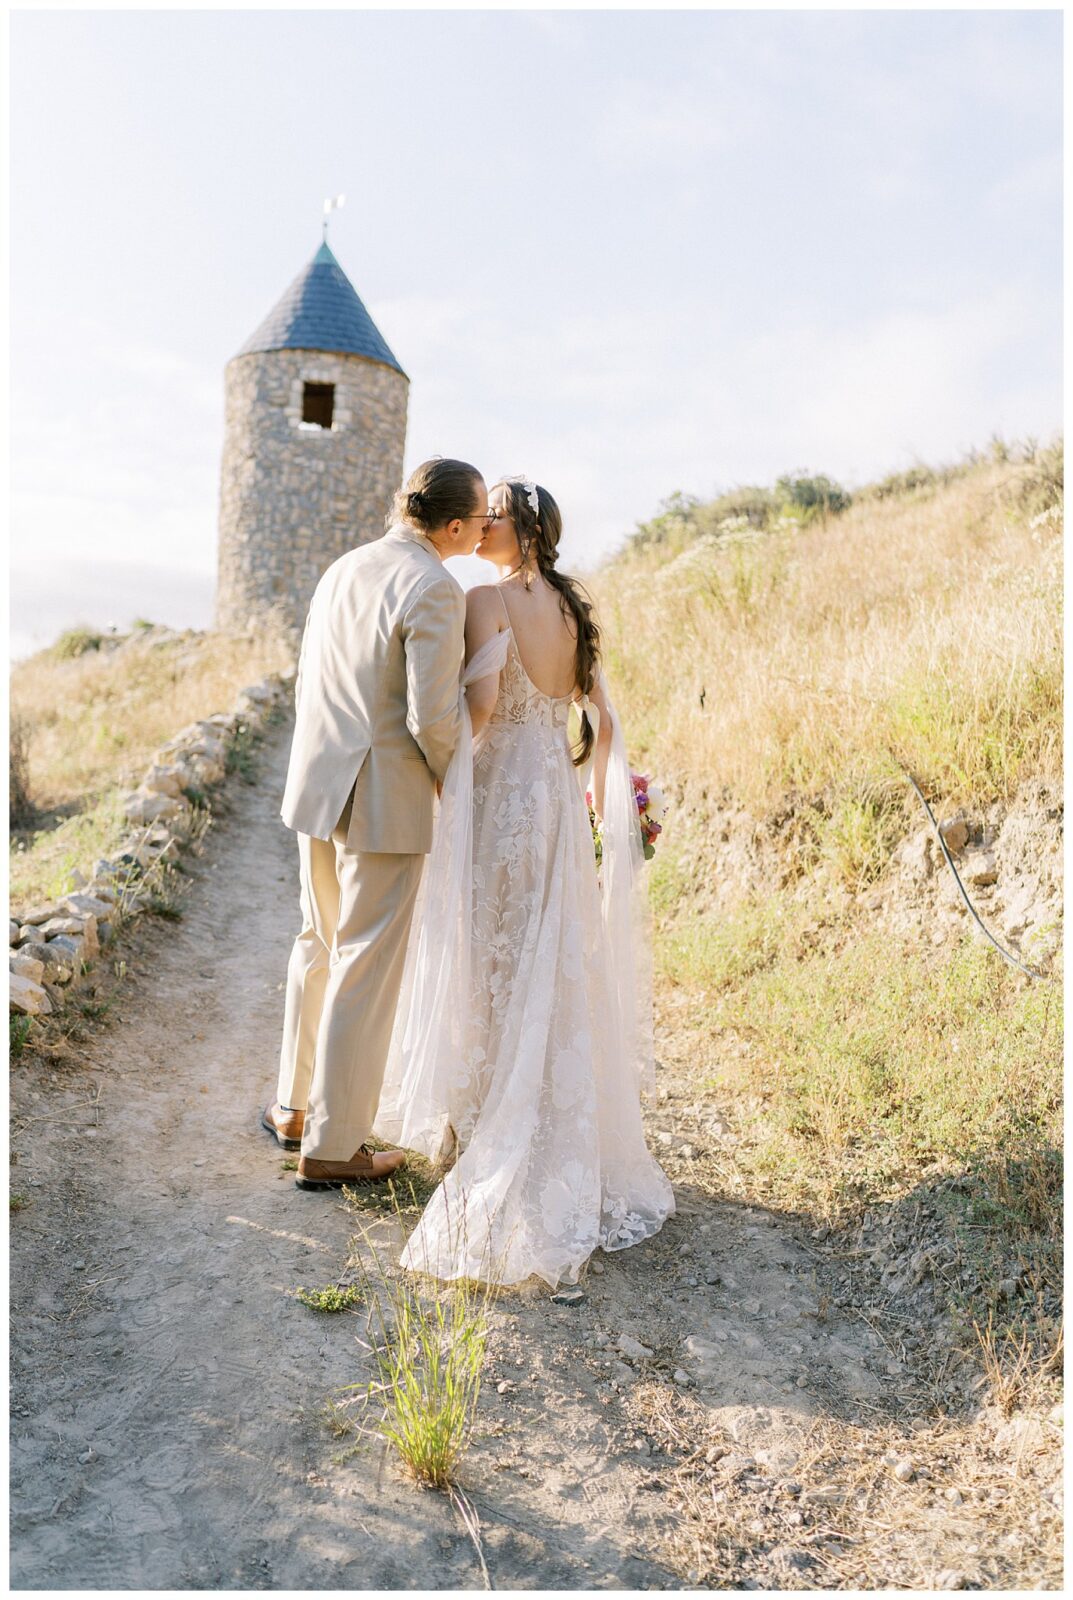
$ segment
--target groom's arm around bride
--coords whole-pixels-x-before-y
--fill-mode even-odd
[[[395,518],[384,538],[346,553],[324,573],[312,600],[303,644],[292,749],[282,809],[283,821],[298,834],[302,927],[290,957],[277,1100],[263,1120],[281,1142],[300,1150],[299,1187],[333,1187],[365,1177],[385,1177],[403,1158],[362,1150],[375,1118],[423,859],[432,842],[434,784],[445,775],[460,736],[459,683],[465,616],[464,594],[442,565],[444,557],[472,551],[487,516],[487,493],[479,472],[463,463],[436,459],[419,468],[396,499]]]

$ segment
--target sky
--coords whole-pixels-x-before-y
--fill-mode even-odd
[[[950,461],[993,436],[1051,438],[1061,426],[1061,15],[1056,11],[20,12],[11,19],[12,654],[23,655],[77,622],[126,627],[135,616],[179,626],[209,626],[213,606],[224,367],[319,246],[322,199],[344,191],[347,206],[331,220],[330,244],[411,380],[406,470],[432,454],[463,456],[493,478],[520,471],[549,486],[564,512],[563,567],[588,572],[676,490],[703,496],[791,471],[825,472],[851,487],[916,461]]]

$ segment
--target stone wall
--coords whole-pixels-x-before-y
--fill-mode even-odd
[[[211,808],[213,791],[227,776],[229,751],[241,736],[259,732],[292,699],[294,672],[273,675],[243,690],[234,708],[188,726],[161,747],[137,790],[125,795],[123,809],[129,829],[112,855],[69,875],[67,890],[58,900],[11,908],[9,923],[9,1011],[28,1017],[47,1016],[64,1008],[67,993],[113,940],[120,925],[143,913],[159,880],[162,870],[197,833],[199,819]]]
[[[313,589],[327,566],[345,551],[382,535],[393,494],[401,483],[409,382],[400,372],[358,356],[296,350],[252,353],[232,359],[226,370],[225,439],[221,475],[216,626],[239,631],[268,611],[275,611],[294,631],[302,628]],[[334,426],[328,431],[301,423],[302,385],[308,381],[335,384]]]

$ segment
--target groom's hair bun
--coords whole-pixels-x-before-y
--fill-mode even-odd
[[[406,521],[427,532],[441,527],[454,519],[471,515],[478,509],[478,493],[483,483],[482,475],[475,467],[465,462],[449,458],[435,457],[421,464],[396,494],[389,522]]]

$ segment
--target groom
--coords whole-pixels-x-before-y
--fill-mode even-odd
[[[403,1151],[373,1153],[366,1145],[379,1100],[416,895],[432,835],[434,788],[444,778],[460,737],[459,681],[464,642],[465,600],[462,590],[441,564],[446,557],[472,553],[489,520],[486,484],[478,471],[464,462],[435,458],[419,467],[395,499],[392,523],[384,537],[350,551],[328,567],[313,595],[303,640],[296,687],[296,721],[282,811],[283,821],[298,834],[302,927],[290,956],[277,1099],[262,1115],[262,1124],[285,1149],[301,1149],[296,1182],[300,1189],[326,1189],[387,1176],[404,1162]]]

